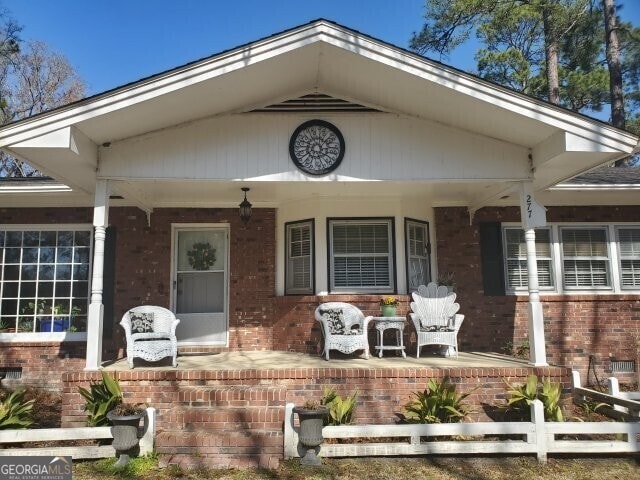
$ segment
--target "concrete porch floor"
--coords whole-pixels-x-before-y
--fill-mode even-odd
[[[216,353],[188,353],[178,355],[178,370],[263,370],[301,368],[336,369],[345,368],[379,369],[392,368],[499,368],[529,368],[528,362],[496,353],[468,352],[461,353],[457,359],[433,355],[425,355],[418,358],[408,356],[404,358],[394,353],[387,353],[381,358],[372,354],[368,360],[356,355],[343,355],[332,351],[329,362],[317,355],[279,351],[236,351]],[[169,357],[157,362],[146,362],[140,359],[135,360],[135,369],[166,371],[174,370]],[[104,365],[106,370],[117,371],[130,370],[125,358]]]

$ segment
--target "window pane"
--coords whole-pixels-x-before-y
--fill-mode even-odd
[[[312,252],[313,252],[312,237],[312,224],[310,221],[287,225],[286,230],[287,255],[286,262],[286,293],[312,293],[313,283]]]
[[[640,287],[640,228],[619,228],[617,232],[620,252],[621,273],[621,284],[623,288],[636,287]]]
[[[526,248],[524,232],[523,228],[507,228],[504,235],[505,243],[504,247],[506,258],[505,264],[507,285],[509,289],[524,288],[528,287],[528,274]],[[549,289],[554,289],[553,261],[552,259],[551,238],[550,229],[535,229],[535,240],[539,287]]]
[[[332,288],[349,288],[364,289],[371,288],[379,290],[393,288],[392,282],[390,261],[392,257],[390,231],[391,222],[387,221],[367,223],[360,221],[331,221],[330,226],[333,251],[331,252],[332,260],[331,264]]]
[[[45,231],[31,230],[26,232],[12,231],[1,231],[0,236],[10,245],[5,251],[5,264],[2,268],[2,298],[0,298],[0,313],[2,320],[18,327],[18,332],[43,332],[86,331],[86,306],[88,302],[88,274],[90,258],[91,231]],[[84,316],[75,325],[71,330],[71,325],[78,315]],[[79,281],[72,281],[72,272],[76,274],[74,279]],[[78,308],[71,309],[72,305]]]
[[[606,287],[610,286],[609,275],[609,263],[606,232],[605,228],[591,229],[568,229],[562,229],[562,249],[564,258],[563,263],[564,271],[563,275],[565,288],[573,288]]]

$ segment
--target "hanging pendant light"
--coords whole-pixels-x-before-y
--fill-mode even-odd
[[[246,224],[250,220],[252,213],[252,205],[247,199],[247,192],[251,189],[246,187],[240,188],[244,193],[244,200],[240,203],[239,207],[239,211],[240,219]]]

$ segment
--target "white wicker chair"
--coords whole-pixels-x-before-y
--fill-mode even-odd
[[[132,308],[123,315],[120,325],[124,328],[127,342],[127,358],[130,369],[134,368],[133,360],[137,357],[149,361],[157,361],[168,356],[172,356],[172,363],[173,367],[177,367],[177,340],[175,332],[179,321],[171,311],[163,307],[146,305]],[[152,314],[153,316],[153,331],[142,333],[132,333],[132,329],[130,312]]]
[[[365,359],[369,359],[368,324],[373,316],[365,316],[360,309],[351,304],[340,302],[327,302],[318,306],[315,311],[315,318],[321,325],[324,338],[324,352],[326,360],[329,360],[329,351],[332,349],[338,350],[343,353],[349,354],[361,349],[364,350]],[[331,312],[341,312],[339,315],[342,320],[343,328],[345,333],[336,333],[334,328],[331,325]]]
[[[455,302],[456,294],[448,291],[448,287],[431,282],[426,286],[420,285],[417,292],[412,293],[413,302],[410,304],[412,312],[409,314],[417,333],[417,358],[419,358],[421,347],[427,345],[440,345],[454,348],[456,357],[458,356],[457,335],[465,316],[457,313],[460,308],[459,304]],[[448,355],[451,348],[447,348]]]

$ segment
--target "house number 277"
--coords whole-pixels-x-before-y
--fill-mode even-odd
[[[526,206],[528,217],[529,218],[533,217],[532,216],[532,197],[529,193],[526,197]]]

